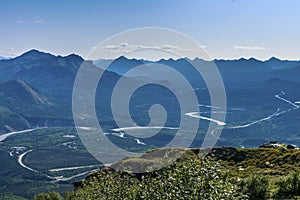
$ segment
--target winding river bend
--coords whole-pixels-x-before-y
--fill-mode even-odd
[[[285,96],[285,92],[281,91],[281,93],[273,96],[278,99],[291,105],[292,107],[292,108],[284,110],[280,110],[280,108],[276,108],[278,109],[273,113],[268,116],[264,117],[265,118],[258,119],[252,122],[245,124],[233,126],[225,126],[228,125],[224,122],[214,119],[200,115],[200,113],[198,112],[193,112],[185,113],[185,115],[196,118],[207,120],[215,123],[223,128],[230,129],[235,129],[246,128],[261,122],[268,120],[272,118],[286,113],[291,111],[296,110],[300,108],[300,105],[296,105],[299,103],[298,101],[294,103],[289,100],[282,97],[284,94]],[[208,105],[205,107],[213,107]],[[219,107],[214,107],[217,108]],[[213,134],[214,130],[212,133]]]
[[[33,151],[33,149],[31,149],[24,152],[17,157],[17,161],[20,166],[32,172],[42,174],[51,179],[53,179],[54,180],[50,182],[67,181],[74,179],[74,178],[82,176],[91,172],[95,171],[99,169],[99,165],[95,165],[79,166],[70,167],[54,169],[50,169],[49,172],[55,172],[72,170],[83,169],[90,169],[88,170],[83,172],[69,177],[59,176],[53,177],[55,176],[50,176],[46,174],[44,174],[28,166],[24,163],[24,158],[25,156]],[[54,128],[52,127],[41,127],[39,128],[35,128],[18,131],[15,131],[1,135],[0,136],[0,142],[4,142],[8,137],[18,134],[27,133],[37,130],[49,128]]]
[[[223,129],[240,129],[249,127],[261,122],[265,121],[284,114],[300,108],[300,101],[293,102],[283,97],[286,94],[282,91],[278,94],[274,95],[275,98],[288,104],[292,107],[284,110],[282,110],[279,108],[271,114],[267,116],[245,124],[230,126],[225,122],[224,122],[204,116],[197,112],[193,112],[185,113],[185,115],[192,117],[209,121],[217,124],[217,128],[210,132],[215,138],[220,138],[214,134],[216,130]],[[76,166],[54,169],[50,169],[49,172],[56,172],[68,170],[84,169],[88,169],[87,171],[68,177],[59,176],[55,177],[43,174],[54,181],[67,181],[77,177],[82,176],[98,169],[99,165],[89,165],[87,166]],[[35,128],[18,131],[15,131],[1,135],[0,136],[0,142],[4,142],[7,138],[13,135],[18,134],[31,132],[36,130],[48,128],[48,127],[41,127],[39,128]],[[24,164],[23,160],[25,156],[33,151],[33,148],[19,155],[17,160],[19,165],[24,168],[35,173],[40,173],[40,172]],[[125,137],[123,131],[126,131],[134,129],[143,129],[138,127],[123,127],[125,128],[111,129],[118,134],[123,133],[118,137]],[[179,129],[175,127],[151,127],[149,128],[159,129],[163,128],[170,129]],[[139,139],[135,138],[136,144],[147,145]],[[78,127],[86,130],[91,129],[88,127]],[[148,127],[143,127],[146,128]]]
[[[281,115],[291,111],[299,109],[300,106],[294,103],[289,100],[282,97],[284,94],[285,96],[285,92],[281,91],[281,93],[273,96],[278,99],[291,105],[292,107],[290,109],[282,110],[281,112],[280,108],[277,108],[277,110],[275,112],[268,116],[261,119],[259,119],[253,122],[242,125],[227,127],[228,129],[232,129],[245,128],[256,124],[270,119]]]
[[[50,176],[46,174],[43,174],[47,177],[54,180],[52,182],[64,181],[68,181],[73,179],[74,178],[79,177],[94,171],[97,171],[99,167],[99,165],[88,165],[86,166],[69,167],[63,168],[51,169],[48,171],[53,172],[66,171],[70,170],[83,169],[87,169],[89,168],[90,170],[68,177],[60,176]],[[42,173],[24,164],[23,160],[24,156],[33,151],[33,149],[32,149],[25,152],[18,156],[18,160],[17,160],[19,165],[24,168],[35,173]],[[94,169],[91,169],[92,168]]]
[[[219,138],[219,137],[215,135],[215,132],[220,129],[240,129],[249,127],[259,123],[273,118],[284,114],[300,108],[300,105],[297,105],[297,102],[295,103],[281,96],[285,95],[285,92],[281,91],[281,93],[273,96],[278,99],[291,105],[292,107],[288,109],[284,110],[280,110],[280,108],[276,108],[278,109],[273,113],[268,116],[262,118],[246,124],[231,126],[223,126],[218,123],[218,127],[211,131],[211,135],[212,135],[217,138]],[[214,119],[209,121],[213,121],[214,123]]]
[[[18,161],[19,165],[28,170],[36,173],[40,173],[38,171],[31,168],[24,164],[23,161],[22,162],[24,156],[29,153],[33,151],[31,150],[33,149],[29,150],[25,152],[18,156]]]
[[[31,132],[35,130],[41,129],[43,128],[32,128],[34,129],[29,129],[18,131],[16,131],[8,133],[1,135],[0,136],[0,142],[2,142],[8,137],[12,135],[23,133]]]

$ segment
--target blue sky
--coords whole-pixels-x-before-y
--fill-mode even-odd
[[[1,28],[0,41],[0,55],[13,57],[33,48],[55,54],[66,55],[74,52],[84,57],[98,44],[110,36],[129,29],[145,27],[159,27],[173,29],[188,35],[205,47],[209,55],[213,58],[220,58],[231,59],[243,57],[247,58],[252,57],[264,60],[274,56],[284,59],[300,60],[300,1],[296,0],[187,0],[98,0],[83,1],[76,0],[54,0],[50,1],[32,0],[2,0],[1,4],[0,21]]]

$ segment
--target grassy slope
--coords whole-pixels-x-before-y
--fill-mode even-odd
[[[24,118],[20,115],[12,111],[8,108],[3,106],[0,106],[0,133],[4,132],[10,132],[10,131],[6,126],[10,127],[16,130],[20,130],[29,128],[30,126],[26,119]]]
[[[234,199],[249,199],[299,198],[299,196],[280,196],[279,192],[279,183],[286,179],[288,174],[300,170],[300,150],[289,150],[285,148],[280,149],[264,148],[238,149],[227,147],[217,147],[212,149],[162,149],[151,151],[138,157],[129,157],[112,165],[119,170],[108,168],[101,169],[97,172],[90,174],[85,180],[75,183],[75,190],[67,193],[66,199],[80,199],[84,197],[87,199],[108,199],[112,198],[131,199],[145,199],[151,195],[154,199],[162,198],[166,199],[178,198],[205,199],[202,195],[206,193],[210,193],[214,199],[220,199],[219,193],[231,195],[222,197],[226,199],[236,198]],[[161,169],[158,169],[153,172],[136,174],[131,171],[156,169],[167,160],[162,159],[162,155],[176,155],[182,153],[179,159]],[[262,195],[263,197],[252,196],[247,193],[244,184],[248,184],[248,192],[253,186],[257,190],[264,189],[266,190],[254,195]],[[202,192],[199,197],[199,188],[205,188]],[[208,189],[202,184],[208,182]],[[173,190],[168,194],[169,189]],[[210,190],[212,185],[214,190]],[[300,184],[300,175],[298,179]],[[202,180],[201,184],[198,180]]]

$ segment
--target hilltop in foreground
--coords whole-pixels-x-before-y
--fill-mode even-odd
[[[299,172],[300,152],[298,148],[275,143],[270,143],[259,148],[239,149],[231,147],[217,147],[210,149],[161,149],[150,151],[138,157],[130,157],[113,164],[111,168],[103,168],[98,171],[91,174],[84,180],[74,184],[75,190],[67,193],[65,199],[158,199],[296,199],[300,198],[300,176]],[[165,167],[152,171],[151,170],[167,160],[170,155],[177,155],[182,154],[178,159]],[[35,199],[61,199],[57,193],[39,194]],[[133,173],[136,169],[150,170],[150,172],[138,173]]]

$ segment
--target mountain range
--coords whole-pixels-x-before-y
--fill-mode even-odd
[[[192,65],[205,68],[212,65],[212,61],[207,61],[197,58],[193,60],[185,59],[180,59],[176,60],[172,59],[165,60],[163,59],[156,62],[120,57],[114,60],[108,60],[86,61],[80,56],[73,54],[64,57],[60,56],[56,56],[36,50],[31,50],[15,58],[4,60],[0,60],[0,101],[1,105],[0,118],[0,129],[3,133],[8,131],[7,126],[16,129],[21,129],[25,127],[32,126],[46,122],[72,124],[72,114],[71,107],[73,86],[76,75],[83,61],[95,70],[103,70],[108,65],[106,72],[107,77],[101,80],[105,82],[101,86],[107,88],[112,88],[115,83],[130,70],[139,65],[145,65],[145,69],[131,74],[127,78],[133,81],[146,81],[151,80],[166,81],[163,76],[154,76],[154,74],[162,74],[166,72],[164,68],[159,66],[165,65],[180,72],[185,78],[189,80],[193,88],[206,87],[202,77],[195,77],[195,70]],[[257,60],[253,58],[249,59],[242,58],[237,60],[214,60],[214,63],[218,68],[221,74],[227,90],[238,88],[242,89],[249,88],[296,88],[300,85],[299,79],[300,75],[300,61],[291,61],[281,60],[274,57],[266,61]],[[8,121],[3,118],[8,115],[20,121],[21,126],[13,125],[8,125]],[[101,93],[100,98],[111,93]],[[103,104],[97,107],[106,107],[109,105]]]
[[[93,62],[96,66],[116,73],[123,76],[128,71],[139,65],[147,65],[148,67],[154,64],[165,65],[177,70],[191,78],[195,75],[195,71],[191,70],[192,65],[201,68],[215,64],[219,70],[225,83],[233,81],[244,82],[256,82],[267,81],[270,79],[281,79],[289,81],[297,81],[300,74],[300,61],[293,61],[283,60],[273,57],[265,61],[261,61],[254,58],[246,59],[243,58],[235,60],[220,60],[216,59],[212,61],[208,61],[198,58],[191,60],[186,58],[176,59],[178,60],[170,59],[166,60],[162,59],[156,62],[126,58],[123,56],[113,60],[106,60],[100,59]],[[164,72],[163,67],[151,67],[146,73],[140,72],[137,74],[130,74],[134,77],[143,77],[148,79],[159,78],[157,77],[151,77],[151,70],[159,74]],[[108,63],[110,67],[107,67]]]

